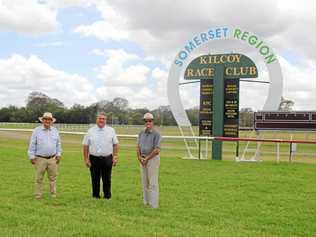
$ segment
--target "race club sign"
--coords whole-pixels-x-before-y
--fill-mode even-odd
[[[254,78],[258,77],[258,73],[257,68],[253,61],[246,56],[241,54],[218,54],[214,55],[203,55],[196,58],[188,65],[183,76],[187,80],[200,80],[200,103],[199,126],[199,136],[217,136],[238,137],[239,125],[239,78]]]

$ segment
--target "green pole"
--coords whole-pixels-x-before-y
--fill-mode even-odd
[[[213,80],[214,85],[213,92],[213,136],[223,136],[224,118],[224,65],[217,65],[215,71],[215,76]],[[212,144],[212,159],[215,160],[221,160],[222,158],[222,141],[213,141]]]

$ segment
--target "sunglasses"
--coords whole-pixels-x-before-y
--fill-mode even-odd
[[[144,119],[145,123],[149,123],[153,121],[154,120],[145,120]]]

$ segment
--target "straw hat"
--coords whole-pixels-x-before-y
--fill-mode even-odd
[[[56,120],[53,116],[52,113],[48,112],[45,112],[42,117],[37,118],[42,122],[43,122],[43,118],[47,118],[52,120],[53,124]]]

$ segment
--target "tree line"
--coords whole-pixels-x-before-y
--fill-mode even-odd
[[[109,124],[126,125],[143,125],[143,115],[147,112],[151,112],[155,118],[155,124],[160,126],[173,126],[177,125],[173,117],[171,110],[169,106],[161,106],[156,109],[152,110],[145,108],[130,108],[128,100],[119,97],[115,98],[111,101],[103,100],[88,106],[84,106],[79,104],[75,104],[69,108],[65,107],[63,103],[57,99],[51,98],[40,92],[31,92],[26,99],[26,105],[23,107],[11,106],[0,108],[0,122],[29,122],[31,123],[38,122],[38,118],[46,111],[52,112],[58,123],[83,124],[94,123],[97,112],[102,111],[106,112],[107,118]],[[239,115],[239,123],[241,127],[252,127],[254,112],[251,108],[241,108]],[[186,111],[193,126],[199,126],[199,108],[197,107],[186,110]],[[280,104],[279,111],[291,111],[294,104],[292,100],[287,100],[282,97],[282,100]]]
[[[26,99],[26,105],[22,107],[12,106],[4,107],[0,109],[0,122],[29,122],[31,123],[38,122],[38,117],[42,116],[43,113],[47,111],[52,112],[58,123],[83,124],[94,123],[97,112],[102,111],[106,112],[108,123],[113,124],[140,125],[143,124],[143,116],[146,112],[150,112],[155,116],[155,125],[163,125],[167,126],[176,125],[176,122],[173,117],[169,106],[161,106],[156,109],[152,110],[145,108],[138,108],[134,109],[130,108],[128,100],[119,97],[115,98],[111,101],[104,100],[87,106],[76,104],[69,108],[65,107],[63,103],[57,99],[51,98],[40,92],[31,92]],[[190,119],[194,125],[198,124],[198,109],[190,109],[188,112]]]

